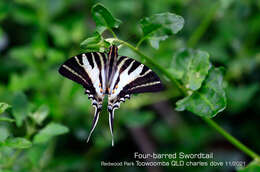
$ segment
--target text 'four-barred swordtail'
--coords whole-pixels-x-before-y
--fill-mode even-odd
[[[95,52],[85,53],[77,55],[68,59],[59,69],[59,73],[64,76],[80,84],[85,88],[85,92],[88,96],[88,98],[92,100],[92,104],[95,109],[94,117],[92,125],[87,141],[89,141],[90,137],[94,130],[97,124],[102,107],[103,100],[106,94],[108,96],[108,101],[109,125],[112,138],[112,146],[114,145],[113,130],[114,110],[119,108],[121,102],[125,102],[126,98],[130,99],[131,94],[140,93],[151,92],[155,92],[162,91],[164,87],[156,73],[143,64],[133,59],[126,56],[118,56],[118,50],[117,46],[113,45],[109,49],[109,53]]]

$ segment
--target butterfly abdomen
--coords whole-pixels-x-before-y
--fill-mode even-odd
[[[115,73],[117,69],[117,64],[118,50],[117,46],[113,45],[109,48],[108,56],[108,60],[106,66],[106,72],[107,70],[106,77],[107,88],[106,93],[108,94],[110,92],[109,87],[110,84],[111,86],[111,83],[115,74]]]

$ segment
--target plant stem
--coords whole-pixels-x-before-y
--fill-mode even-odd
[[[117,39],[117,37],[113,30],[109,28],[108,29],[111,33],[113,36],[113,37]]]
[[[221,3],[217,2],[216,3],[215,2],[209,11],[210,12],[206,15],[205,16],[202,21],[198,28],[193,32],[189,40],[188,41],[188,46],[190,47],[194,47],[197,43],[201,37],[205,32],[212,20],[216,13],[218,8],[219,8],[220,4]]]
[[[234,137],[231,135],[221,127],[214,121],[213,120],[208,118],[202,117],[203,120],[209,125],[216,130],[223,136],[231,143],[236,147],[252,158],[258,160],[260,160],[260,156],[249,148],[242,143]]]
[[[146,38],[147,37],[142,37],[144,38],[141,38],[138,42],[136,46],[136,49],[139,49],[139,47],[141,44]]]

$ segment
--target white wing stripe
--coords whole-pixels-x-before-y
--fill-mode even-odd
[[[105,82],[106,84],[105,70],[105,66],[102,55],[100,53],[96,53],[99,55],[101,63],[101,70],[102,84],[102,89],[105,90],[106,89],[106,85]]]
[[[160,83],[160,81],[155,81],[157,82],[148,83],[136,86],[131,88],[130,90],[131,90],[142,87],[150,86],[155,85]]]
[[[76,55],[75,57],[74,57],[79,66],[83,67],[82,66],[80,63],[78,58],[77,57]]]
[[[86,80],[80,75],[77,73],[72,69],[65,65],[61,65],[72,73],[77,76],[81,79],[87,84]]]
[[[94,65],[93,70],[85,54],[82,55],[82,59],[83,65],[82,65],[87,73],[88,73],[88,75],[92,83],[94,88],[95,88],[96,93],[101,97],[103,96],[103,93],[101,93],[99,86],[100,81],[99,78],[100,71],[96,62],[94,58],[94,53],[91,53],[91,54],[93,61]],[[101,67],[104,68],[104,65]],[[103,62],[103,58],[101,61]]]

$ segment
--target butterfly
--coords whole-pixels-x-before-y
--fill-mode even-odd
[[[118,56],[118,47],[115,45],[111,45],[109,49],[108,53],[96,52],[92,52],[80,54],[70,58],[61,65],[59,69],[59,73],[65,77],[76,82],[80,84],[85,88],[85,92],[88,96],[88,98],[92,100],[92,104],[95,109],[94,117],[89,135],[87,141],[88,142],[97,124],[102,107],[103,100],[106,94],[108,97],[108,106],[107,106],[109,114],[109,125],[112,138],[112,146],[114,145],[113,130],[114,111],[120,107],[120,103],[125,101],[126,99],[130,99],[130,95],[137,93],[151,92],[155,92],[162,91],[164,87],[160,79],[156,73],[143,64],[133,59],[126,56]]]

